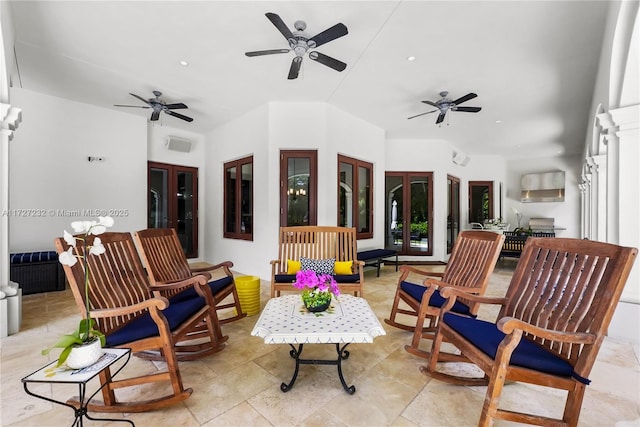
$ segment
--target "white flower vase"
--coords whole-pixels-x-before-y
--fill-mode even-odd
[[[70,369],[81,369],[91,365],[98,361],[102,355],[102,349],[100,339],[95,339],[94,341],[73,347],[65,363]]]

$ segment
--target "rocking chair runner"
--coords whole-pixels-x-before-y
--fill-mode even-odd
[[[638,251],[607,243],[577,239],[543,238],[528,238],[504,299],[465,295],[455,289],[444,289],[441,294],[448,299],[442,310],[428,365],[419,368],[424,374],[450,383],[464,385],[488,385],[478,426],[492,426],[494,418],[539,425],[577,426],[588,378]],[[568,391],[562,418],[558,419],[497,408],[506,381],[529,383]],[[445,340],[456,346],[467,360],[477,365],[486,375],[482,378],[467,378],[450,375],[437,371],[437,364],[441,343]],[[471,298],[481,302],[502,305],[495,323],[461,316],[450,311],[457,297]]]
[[[149,283],[134,245],[132,237],[129,233],[105,233],[99,236],[107,252],[99,256],[90,256],[86,258],[89,271],[89,298],[91,306],[91,317],[95,319],[99,330],[105,334],[107,347],[130,348],[137,356],[149,351],[159,352],[166,363],[166,371],[119,380],[114,380],[104,371],[100,374],[103,402],[91,400],[88,410],[100,412],[141,412],[165,407],[183,401],[191,395],[192,389],[183,387],[178,364],[179,357],[177,351],[186,359],[193,359],[214,353],[225,347],[218,341],[215,329],[217,322],[211,294],[204,277],[197,277],[167,286],[153,286]],[[143,401],[121,402],[116,398],[114,390],[156,382],[170,382],[173,393],[161,397]],[[80,313],[85,316],[85,275],[83,263],[79,262],[72,266],[63,266]],[[190,333],[203,323],[207,324],[209,342],[194,345],[176,346],[177,342],[187,340]],[[195,289],[197,297],[172,303],[166,298],[153,293],[167,289],[175,291],[187,288]],[[55,243],[58,254],[70,248],[63,238],[56,238]],[[67,402],[73,405],[80,405],[76,397]],[[86,244],[91,245],[94,237],[88,235]],[[78,246],[79,255],[84,256],[82,247]]]
[[[384,321],[389,325],[414,332],[411,344],[405,346],[406,351],[418,356],[428,358],[429,353],[419,348],[420,339],[432,339],[437,325],[440,308],[445,301],[439,290],[444,286],[453,287],[465,293],[483,295],[495,266],[505,237],[498,233],[466,230],[459,233],[444,272],[428,272],[408,266],[401,267],[402,273],[399,279],[390,317]],[[451,310],[457,313],[473,317],[477,314],[478,306],[474,301],[461,297]],[[417,317],[415,325],[407,325],[396,320],[398,313]],[[428,277],[420,284],[415,284],[406,280],[411,273]],[[455,356],[442,353],[440,360],[455,359]],[[407,304],[410,309],[400,308],[401,301]],[[424,326],[425,320],[429,320],[429,327]]]
[[[242,311],[233,276],[230,269],[234,264],[229,260],[210,267],[196,268],[190,266],[184,253],[175,229],[169,228],[158,228],[156,229],[147,229],[136,232],[134,236],[140,250],[151,282],[155,284],[164,284],[187,279],[195,274],[204,275],[208,280],[216,305],[216,310],[220,310],[234,308],[236,314],[219,320],[219,324],[223,324],[246,317],[246,313]],[[210,271],[220,270],[224,271],[224,277],[212,281]],[[229,296],[232,298],[232,302],[222,303]],[[229,337],[219,335],[220,339],[225,340]]]

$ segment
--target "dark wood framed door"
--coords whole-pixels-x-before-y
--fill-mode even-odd
[[[186,256],[190,258],[198,257],[198,168],[154,162],[148,162],[148,228],[175,228]]]
[[[433,172],[385,172],[385,215],[388,232],[384,248],[396,250],[400,255],[432,255],[434,247],[433,238]]]

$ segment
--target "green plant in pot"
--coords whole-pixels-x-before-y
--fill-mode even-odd
[[[83,263],[85,290],[85,316],[80,321],[76,330],[69,334],[63,335],[56,343],[42,351],[42,355],[47,355],[54,348],[61,348],[63,352],[59,355],[57,366],[61,366],[66,362],[69,367],[76,369],[92,364],[102,355],[100,350],[105,344],[105,335],[96,328],[96,322],[91,316],[91,309],[89,297],[89,272],[87,256],[100,256],[106,251],[99,237],[95,237],[91,245],[87,245],[87,237],[91,235],[99,235],[105,232],[107,228],[113,226],[114,220],[110,217],[99,217],[97,221],[75,221],[70,224],[77,236],[64,231],[64,240],[69,245],[69,249],[59,255],[59,262],[70,267],[74,266],[80,259]],[[92,356],[86,361],[76,362],[72,352],[92,344],[96,347],[91,350]],[[82,251],[77,247],[82,246]],[[91,358],[95,359],[90,364]]]

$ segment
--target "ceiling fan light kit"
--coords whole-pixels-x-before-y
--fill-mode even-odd
[[[284,37],[289,45],[289,49],[275,49],[245,52],[245,56],[251,57],[287,53],[293,51],[296,56],[292,60],[287,79],[292,80],[298,78],[304,55],[308,53],[309,58],[326,66],[340,72],[344,70],[347,64],[334,58],[316,51],[308,51],[348,34],[348,29],[344,24],[339,23],[312,37],[306,31],[306,22],[299,20],[294,23],[295,31],[291,31],[278,14],[268,12],[265,15],[280,32]]]

